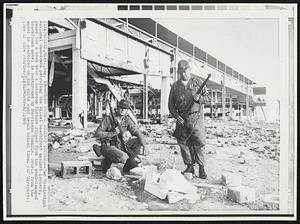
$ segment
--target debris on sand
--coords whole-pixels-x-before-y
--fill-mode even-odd
[[[191,194],[195,195],[197,192],[197,188],[187,181],[181,173],[177,170],[171,169],[167,169],[166,171],[161,174],[155,172],[151,172],[147,175],[144,190],[152,194],[161,199],[165,199],[167,197],[167,193],[170,191],[179,192],[187,194]]]
[[[232,207],[232,209],[238,208],[261,209],[276,209],[278,205],[276,197],[270,196],[258,200],[253,195],[266,195],[279,189],[277,179],[279,175],[277,166],[280,154],[279,126],[255,123],[229,122],[220,122],[212,121],[206,122],[206,135],[207,143],[205,151],[207,162],[207,169],[208,177],[205,181],[190,173],[183,174],[179,172],[185,168],[181,155],[181,150],[176,140],[172,135],[175,128],[174,119],[165,118],[163,124],[154,124],[148,123],[141,126],[142,131],[149,146],[149,155],[141,156],[142,160],[138,167],[131,170],[128,175],[122,176],[121,171],[124,164],[115,164],[104,174],[100,165],[104,156],[96,157],[91,146],[97,142],[93,131],[80,129],[78,130],[50,131],[48,137],[49,155],[49,173],[48,177],[50,193],[50,208],[60,210],[66,207],[77,209],[99,210],[100,206],[109,210],[115,209],[124,210],[149,210],[158,211],[165,210],[176,211],[205,209],[209,210]],[[72,174],[69,179],[62,178],[60,162],[65,160],[79,161],[89,161],[93,163],[92,175],[85,178],[74,178],[77,174]],[[112,201],[121,202],[114,207],[108,205]],[[219,177],[217,183],[213,182],[214,177]],[[69,193],[70,199],[64,196]]]
[[[56,150],[60,149],[61,150],[65,149],[68,151],[80,152],[80,153],[89,151],[92,149],[88,149],[83,145],[87,142],[95,140],[93,137],[94,136],[94,132],[90,130],[70,129],[68,129],[64,131],[50,131],[48,134],[48,141],[49,149],[52,150]],[[77,148],[75,147],[80,146]]]
[[[119,169],[115,167],[112,167],[108,169],[106,173],[106,177],[113,180],[120,180],[122,177],[122,175]]]
[[[141,166],[131,169],[129,172],[130,175],[139,176],[140,178],[145,179],[148,173],[151,172],[157,172],[157,167],[152,165],[147,165],[149,166]]]

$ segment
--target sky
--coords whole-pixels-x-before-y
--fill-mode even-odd
[[[165,19],[155,18],[155,20],[201,49],[206,51],[213,56],[234,69],[257,83],[257,86],[263,86],[267,87],[267,97],[266,95],[267,106],[266,111],[268,120],[276,120],[278,116],[278,105],[280,84],[279,79],[279,25],[277,19],[196,19],[192,18],[182,19]]]

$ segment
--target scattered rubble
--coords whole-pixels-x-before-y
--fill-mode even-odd
[[[94,132],[90,130],[70,129],[68,129],[64,131],[50,131],[48,134],[48,141],[49,149],[52,150],[56,150],[60,149],[61,150],[65,150],[77,152],[87,152],[91,150],[91,148],[87,148],[87,146],[84,146],[85,143],[93,140],[94,142],[96,139],[92,137],[94,136]]]
[[[270,127],[263,126],[259,124],[246,125],[244,124],[236,125],[236,123],[230,123],[226,125],[222,125],[215,122],[212,126],[210,122],[206,127],[207,139],[217,139],[217,144],[216,142],[217,147],[224,147],[233,146],[246,147],[252,151],[259,153],[261,158],[279,160],[280,150],[280,140],[279,125],[274,125]]]
[[[279,195],[277,194],[268,194],[264,196],[263,200],[264,206],[265,206],[271,209],[278,210],[279,208],[280,201],[279,199]]]
[[[56,141],[55,141],[52,146],[53,149],[58,149],[60,146],[60,144]]]
[[[275,169],[273,173],[256,170],[254,167],[260,164],[278,164],[280,153],[280,137],[278,125],[264,125],[229,121],[225,123],[212,121],[206,122],[207,139],[206,156],[215,162],[207,165],[208,181],[199,183],[197,178],[193,178],[193,174],[189,173],[181,174],[180,172],[184,167],[181,156],[181,152],[176,140],[172,135],[175,128],[174,119],[164,119],[163,124],[145,124],[140,126],[150,148],[150,153],[140,166],[131,170],[129,175],[121,176],[122,164],[113,165],[105,174],[94,168],[91,177],[82,182],[90,189],[111,191],[110,197],[119,200],[119,195],[124,195],[128,203],[136,202],[135,206],[141,209],[154,210],[197,210],[186,203],[210,203],[214,204],[214,200],[225,206],[249,206],[252,201],[254,210],[257,202],[257,192],[255,173],[264,172],[266,176],[272,175],[278,177]],[[73,159],[81,161],[91,161],[95,167],[100,167],[102,157],[97,157],[88,143],[95,142],[94,131],[88,130],[74,130],[70,129],[63,131],[49,131],[48,142],[50,153],[59,153],[74,154]],[[54,183],[62,180],[70,181],[73,179],[63,179],[55,172],[60,168],[56,165],[49,169],[49,182]],[[263,198],[261,202],[270,209],[276,209],[279,203],[275,196]],[[73,197],[67,198],[60,196],[57,201],[57,208],[73,205]],[[90,200],[87,195],[79,199],[81,206],[92,206],[94,199]],[[277,180],[272,177],[262,195],[273,192],[269,189],[278,187],[275,182],[272,186],[272,180]],[[215,184],[211,184],[212,173],[218,177],[222,176]],[[60,190],[52,185],[51,195]],[[95,188],[89,185],[96,179]],[[124,207],[134,210],[133,206],[128,205]],[[132,136],[126,132],[126,139]],[[251,177],[247,176],[251,171]],[[73,182],[73,188],[77,182]],[[60,195],[66,195],[64,191]],[[106,184],[101,184],[104,180]]]
[[[122,177],[122,175],[119,169],[115,167],[112,167],[108,169],[106,173],[106,177],[113,180],[120,180]]]

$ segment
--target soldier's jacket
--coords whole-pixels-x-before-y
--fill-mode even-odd
[[[177,119],[186,109],[188,101],[193,98],[195,94],[200,87],[202,83],[201,79],[197,77],[192,76],[188,82],[186,86],[179,80],[174,83],[171,88],[169,96],[169,100],[168,105],[170,113]],[[194,103],[193,107],[192,107],[190,112],[191,114],[195,112],[201,112],[201,104],[207,102],[208,98],[208,96],[207,98],[208,92],[206,87],[204,87],[202,91],[201,97],[199,101]]]
[[[120,142],[119,137],[115,135],[114,131],[114,127],[112,118],[110,115],[106,116],[105,116],[99,125],[96,131],[95,136],[100,139],[100,141],[110,142],[110,145],[114,145],[118,148],[120,148]],[[142,145],[146,145],[146,143],[142,134],[134,123],[129,116],[125,115],[127,116],[123,116],[121,121],[120,122],[120,129],[121,129],[123,133],[128,130],[133,136],[137,136],[139,140]]]

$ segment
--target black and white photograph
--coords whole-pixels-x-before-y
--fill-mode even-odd
[[[220,219],[220,215],[225,219],[245,220],[248,216],[257,220],[296,219],[296,171],[297,69],[297,4],[75,4],[6,4],[5,6],[5,83],[5,143],[3,158],[6,165],[4,184],[4,213],[8,219],[20,215],[28,218],[32,215],[53,216],[64,218],[122,219],[134,218],[155,219],[191,218],[195,220]]]

